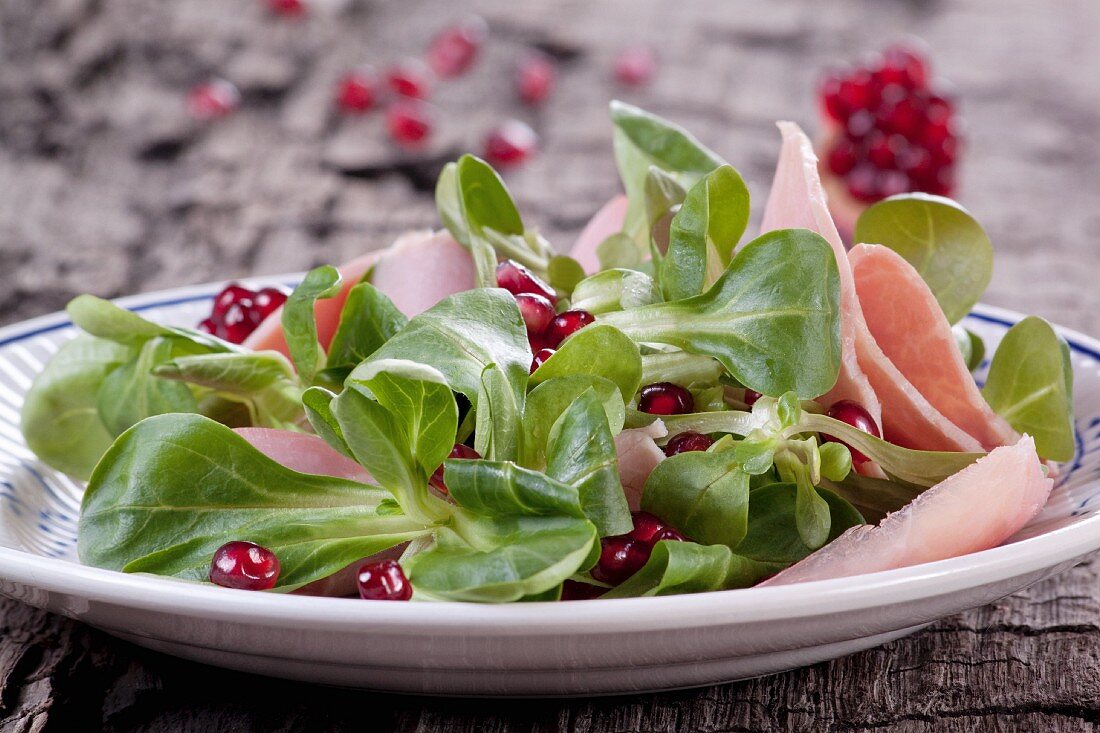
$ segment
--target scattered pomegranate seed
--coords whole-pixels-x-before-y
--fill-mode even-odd
[[[237,284],[230,284],[214,297],[211,315],[199,324],[199,329],[233,343],[241,343],[272,313],[285,303],[287,295],[283,290],[276,288],[265,288],[258,291],[254,291]]]
[[[715,441],[708,436],[692,431],[686,431],[676,435],[669,439],[664,448],[664,452],[666,456],[670,456],[686,452],[707,451]]]
[[[337,105],[341,112],[352,114],[363,113],[370,110],[375,106],[377,99],[376,81],[370,74],[364,71],[352,71],[344,75],[338,83],[336,97]]]
[[[239,107],[241,96],[235,85],[225,79],[211,79],[210,81],[197,85],[189,91],[186,101],[187,110],[192,117],[199,120],[209,120],[225,116]]]
[[[306,13],[307,7],[305,0],[267,0],[267,5],[270,11],[278,15],[286,17],[301,17]]]
[[[397,100],[390,105],[386,112],[386,121],[391,138],[402,147],[412,150],[422,148],[432,131],[432,115],[430,106],[416,99],[408,98]]]
[[[872,417],[863,406],[853,400],[841,400],[831,405],[826,414],[830,417],[850,425],[877,437],[881,437],[880,430]],[[841,443],[847,446],[851,453],[853,464],[858,466],[869,460],[866,456],[842,441],[827,435],[823,439]]]
[[[209,573],[209,580],[218,586],[246,590],[265,590],[274,587],[280,571],[278,558],[271,551],[255,543],[244,541],[231,541],[218,548],[214,553]]]
[[[743,401],[751,408],[763,395],[757,391],[745,388]]]
[[[556,352],[555,349],[547,348],[539,348],[534,353],[530,369],[530,373],[532,374]]]
[[[543,338],[551,348],[557,348],[569,336],[595,321],[595,317],[589,312],[582,310],[568,310],[554,317],[544,333]]]
[[[496,271],[496,278],[498,286],[517,296],[526,292],[543,296],[553,304],[557,302],[556,293],[552,287],[524,266],[512,260],[505,260],[498,264]]]
[[[555,315],[554,305],[546,298],[540,295],[532,293],[522,293],[515,296],[516,301],[526,326],[529,337],[537,336],[543,333]]]
[[[357,581],[360,597],[366,600],[399,601],[407,601],[411,599],[413,592],[412,586],[405,575],[400,565],[395,560],[383,560],[378,562],[365,564],[359,568],[357,575]]]
[[[690,392],[686,389],[670,382],[660,382],[647,385],[640,390],[638,404],[640,411],[650,414],[667,415],[685,414],[694,411],[694,401]]]
[[[477,451],[470,447],[460,443],[454,445],[447,458],[454,459],[479,459],[482,457]],[[433,473],[429,480],[431,486],[444,493],[450,493],[444,481],[444,465],[441,464]]]
[[[829,168],[834,174],[842,176],[848,173],[854,168],[858,161],[858,150],[845,135],[831,148],[827,155],[827,163]]]
[[[649,46],[636,46],[620,50],[614,61],[614,78],[620,84],[630,86],[639,86],[648,83],[656,73],[658,65],[657,53]]]
[[[593,578],[599,581],[613,585],[618,585],[640,570],[648,560],[651,548],[628,535],[601,538],[601,555],[596,565],[590,572]]]
[[[517,67],[516,76],[516,87],[518,95],[523,102],[532,106],[541,104],[552,92],[556,82],[557,72],[553,60],[546,54],[536,51],[532,51],[522,58]]]
[[[287,294],[283,291],[277,288],[267,287],[256,292],[253,298],[253,309],[260,316],[261,322],[269,316],[286,302],[287,298]]]
[[[601,596],[607,589],[587,583],[583,583],[571,580],[565,580],[562,587],[561,600],[566,601],[590,600]]]
[[[654,538],[660,533],[667,528],[666,524],[656,516],[650,513],[642,511],[632,512],[633,530],[627,535],[633,539],[648,545],[654,544]]]
[[[491,131],[487,136],[484,142],[484,156],[489,163],[498,167],[505,167],[515,165],[523,162],[536,152],[538,143],[538,136],[531,127],[522,121],[511,119],[502,123]]]
[[[386,75],[386,82],[391,91],[399,95],[419,99],[426,99],[430,94],[432,82],[431,70],[421,61],[417,59],[406,59],[388,68]]]
[[[426,53],[427,63],[435,73],[442,78],[452,78],[462,75],[473,65],[488,33],[488,26],[480,16],[472,16],[442,30],[431,42]]]

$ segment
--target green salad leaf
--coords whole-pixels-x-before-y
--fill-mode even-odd
[[[612,326],[597,323],[585,327],[568,338],[530,377],[530,382],[537,385],[548,380],[564,376],[581,374],[602,377],[615,383],[619,388],[625,402],[630,400],[639,387],[642,373],[641,360],[638,348],[632,340]]]
[[[282,311],[282,326],[290,355],[302,383],[312,384],[324,361],[324,351],[319,343],[314,308],[316,300],[333,297],[340,292],[341,276],[335,267],[326,265],[311,270],[289,296]]]
[[[798,487],[791,483],[775,483],[753,490],[750,495],[748,533],[735,549],[738,554],[761,563],[771,564],[779,569],[784,568],[801,560],[817,548],[806,545],[798,528]],[[816,488],[817,492],[830,509],[830,527],[826,541],[830,542],[852,527],[864,524],[863,518],[852,505],[833,492],[826,489]]]
[[[664,540],[655,544],[649,559],[644,567],[620,585],[604,594],[602,598],[622,598],[696,593],[747,587],[782,569],[782,565],[758,562],[734,553],[727,546],[719,544],[710,545]]]
[[[337,329],[329,345],[325,367],[325,371],[335,383],[341,383],[354,367],[371,355],[405,326],[408,320],[396,307],[388,297],[368,282],[362,282],[353,287],[349,292],[341,313]]]
[[[625,418],[624,400],[616,384],[602,377],[584,374],[576,374],[549,379],[540,383],[527,395],[523,424],[525,433],[523,442],[524,454],[523,465],[539,470],[546,469],[546,450],[551,431],[563,413],[586,391],[592,390],[599,399],[612,435],[616,435],[622,430]]]
[[[952,331],[968,369],[972,372],[980,367],[985,356],[985,348],[984,341],[975,333],[957,324],[952,327]]]
[[[687,452],[672,456],[656,465],[645,484],[642,500],[642,509],[661,518],[690,538],[708,545],[725,545],[732,548],[739,544],[748,530],[749,477],[732,451],[716,452]]]
[[[475,419],[475,449],[480,455],[495,460],[517,460],[522,450],[523,427],[522,422],[524,393],[515,391],[506,373],[494,364],[490,364],[483,370],[481,389],[477,403]]]
[[[140,348],[137,358],[122,365],[106,376],[98,392],[98,412],[111,434],[118,435],[147,416],[174,412],[195,412],[197,408],[196,398],[187,386],[178,382],[158,378],[154,372],[157,366],[171,360],[174,346],[170,338],[163,336],[155,336],[146,341]]]
[[[635,270],[625,269],[607,269],[580,281],[573,291],[572,308],[587,311],[595,315],[609,312],[629,309],[661,302],[662,296],[656,284],[649,275]]]

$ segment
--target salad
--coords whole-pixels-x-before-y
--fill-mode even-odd
[[[26,443],[50,466],[88,482],[79,523],[78,554],[86,565],[240,588],[396,600],[502,602],[616,598],[699,592],[854,575],[951,557],[999,545],[1032,518],[1046,501],[1057,464],[1073,457],[1072,376],[1067,345],[1043,319],[1028,317],[1007,331],[980,390],[971,373],[985,361],[983,340],[958,324],[982,295],[993,270],[991,242],[970,214],[951,200],[925,194],[898,195],[867,208],[855,225],[855,246],[846,250],[828,213],[811,144],[794,123],[779,123],[784,141],[759,236],[749,238],[750,191],[737,171],[680,126],[617,101],[611,105],[615,155],[625,191],[601,209],[566,256],[524,221],[500,177],[484,161],[468,155],[442,169],[435,194],[443,231],[408,233],[391,246],[340,266],[316,267],[290,292],[231,285],[216,297],[210,317],[194,329],[158,324],[92,295],[76,297],[67,310],[82,333],[62,347],[32,384],[21,416]]]

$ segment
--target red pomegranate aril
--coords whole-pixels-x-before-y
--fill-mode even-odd
[[[530,368],[531,375],[557,351],[551,348],[540,348],[535,350]]]
[[[897,155],[905,146],[905,139],[896,135],[888,135],[880,132],[876,132],[867,137],[867,156],[871,163],[882,169],[890,169],[895,167],[897,160]]]
[[[389,68],[386,73],[386,84],[392,92],[401,96],[419,99],[425,99],[430,95],[432,80],[431,70],[421,61],[417,59],[406,59]]]
[[[235,283],[231,283],[215,296],[212,312],[212,316],[216,319],[224,318],[230,307],[236,305],[251,308],[255,292]]]
[[[274,587],[279,575],[279,561],[273,552],[257,544],[245,541],[231,541],[218,548],[213,555],[208,578],[211,582],[223,587],[247,590],[266,590]]]
[[[652,537],[652,544],[656,544],[657,542],[666,540],[671,541],[684,542],[688,541],[686,537],[674,528],[670,527],[666,527]]]
[[[269,316],[284,304],[288,298],[287,293],[277,288],[269,287],[257,291],[252,299],[253,303],[253,309],[261,321]]]
[[[666,456],[671,456],[686,452],[706,451],[714,444],[714,440],[707,435],[692,431],[686,431],[676,435],[669,439],[664,448],[664,452]]]
[[[552,348],[556,348],[569,336],[595,321],[595,317],[589,312],[582,310],[568,310],[554,317],[543,334],[544,341]]]
[[[744,396],[743,401],[751,408],[763,395],[757,391],[746,388],[744,391]]]
[[[553,304],[557,302],[556,293],[552,287],[524,266],[512,260],[504,260],[497,265],[496,274],[497,285],[516,296],[526,293],[531,293],[543,296]]]
[[[531,52],[522,59],[518,65],[516,73],[516,87],[519,98],[525,103],[532,106],[540,104],[549,96],[555,86],[557,74],[555,64],[549,56],[540,52]]]
[[[651,545],[655,536],[667,528],[666,524],[656,516],[648,512],[640,511],[636,511],[631,514],[633,525],[633,529],[627,536],[633,539],[641,542],[647,545]]]
[[[392,139],[402,147],[413,150],[423,147],[432,131],[432,115],[428,105],[418,100],[408,98],[396,101],[389,106],[386,113],[386,120],[389,133]]]
[[[267,5],[271,12],[284,17],[299,17],[305,14],[307,7],[306,0],[268,0]]]
[[[225,79],[213,79],[207,82],[195,86],[188,93],[186,102],[187,110],[192,117],[199,120],[209,120],[225,116],[236,109],[240,103],[240,94],[235,85]]]
[[[873,114],[865,109],[854,110],[848,118],[846,123],[845,130],[847,137],[854,141],[861,140],[875,129],[875,119]]]
[[[346,74],[338,81],[336,99],[339,110],[347,114],[361,114],[374,108],[377,100],[376,80],[367,73],[362,71],[354,71]]]
[[[877,169],[869,163],[859,163],[848,175],[845,179],[849,193],[859,201],[870,202],[878,200],[881,196],[878,186]]]
[[[910,179],[902,172],[895,170],[881,170],[878,175],[878,179],[876,184],[880,197],[887,198],[910,190]]]
[[[400,565],[395,560],[383,560],[378,562],[365,564],[358,569],[357,576],[357,583],[360,597],[365,600],[398,601],[407,601],[411,599],[413,592],[412,586],[405,575]]]
[[[928,75],[927,66],[922,54],[904,45],[896,44],[883,51],[882,73],[892,82],[909,89],[923,88],[927,85]]]
[[[514,296],[525,324],[529,337],[537,336],[543,333],[555,315],[554,305],[546,298],[540,295],[532,293],[523,293]]]
[[[870,73],[865,70],[858,70],[841,82],[838,92],[841,102],[849,111],[866,110],[874,106],[878,101],[878,93],[875,88],[874,81]]]
[[[197,329],[203,332],[217,336],[220,338],[219,331],[219,325],[211,318],[207,318],[198,324]]]
[[[590,572],[595,580],[613,585],[618,585],[640,570],[648,560],[650,552],[647,545],[634,539],[627,535],[602,538],[601,543],[601,555],[596,565]]]
[[[881,437],[880,430],[872,417],[863,406],[853,400],[841,400],[831,405],[826,414],[831,417],[872,435],[876,437]],[[825,436],[825,439],[837,442],[846,445],[851,453],[853,464],[858,466],[869,460],[866,456],[842,441],[831,436]]]
[[[831,172],[839,176],[845,175],[852,170],[858,161],[858,156],[856,148],[848,138],[842,136],[827,154],[827,164]]]
[[[827,115],[836,122],[843,123],[847,118],[850,111],[841,96],[841,85],[843,81],[842,75],[837,72],[830,72],[823,77],[819,85],[818,94]]]
[[[614,78],[620,84],[630,86],[638,86],[648,83],[656,74],[658,63],[656,52],[648,46],[636,46],[621,50],[614,60]]]
[[[474,449],[464,444],[459,443],[454,445],[448,456],[449,459],[480,459],[481,455]],[[450,493],[444,481],[444,466],[442,463],[433,473],[429,480],[431,486],[444,493]]]
[[[638,402],[639,410],[648,414],[669,415],[685,414],[690,413],[694,410],[694,400],[690,392],[685,388],[670,382],[660,382],[647,385],[640,390]]]
[[[501,123],[488,134],[484,142],[484,157],[491,164],[498,167],[506,167],[516,165],[525,161],[536,152],[538,143],[538,136],[530,126],[518,120],[511,119]]]
[[[572,601],[589,600],[597,598],[605,593],[607,589],[599,586],[567,579],[563,583],[560,601]]]
[[[886,106],[880,110],[877,121],[877,126],[881,129],[899,134],[909,139],[913,139],[920,130],[923,119],[923,111],[912,97],[905,97],[890,105]]]
[[[480,16],[472,16],[444,29],[433,38],[426,52],[427,63],[437,75],[443,78],[451,78],[459,76],[469,70],[474,63],[487,35],[487,24]]]

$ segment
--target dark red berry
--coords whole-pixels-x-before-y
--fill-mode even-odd
[[[638,402],[639,410],[648,414],[669,415],[685,414],[694,411],[694,401],[690,392],[683,387],[669,382],[660,382],[647,385],[640,390]]]
[[[827,164],[831,172],[839,176],[843,176],[850,172],[858,162],[858,150],[847,137],[841,137],[827,154]]]
[[[187,97],[186,104],[189,114],[194,118],[200,120],[209,120],[227,115],[238,107],[240,103],[240,93],[232,83],[223,79],[213,79],[190,89]]]
[[[763,395],[756,391],[745,388],[743,401],[751,408]]]
[[[261,321],[265,319],[269,316],[286,302],[288,294],[279,288],[267,287],[256,292],[253,298],[253,309]]]
[[[627,535],[631,538],[641,542],[647,545],[652,545],[654,542],[653,538],[668,527],[666,524],[656,516],[650,513],[642,511],[636,511],[631,514],[633,526],[633,530]]]
[[[687,538],[677,530],[671,527],[666,527],[653,536],[651,544],[655,544],[660,541],[668,540],[669,541],[686,542]]]
[[[484,157],[491,164],[500,168],[516,165],[525,161],[537,151],[538,137],[532,128],[521,121],[512,119],[504,122],[492,130],[486,137],[484,144]]]
[[[640,570],[648,560],[650,552],[649,546],[628,536],[605,537],[601,541],[601,555],[596,565],[590,572],[595,580],[613,585],[618,585]]]
[[[440,78],[451,78],[459,76],[469,70],[474,63],[487,35],[488,29],[484,20],[478,16],[472,16],[444,29],[433,38],[426,52],[427,63]]]
[[[305,0],[267,0],[268,8],[275,14],[286,17],[299,17],[305,14],[307,8],[307,4]]]
[[[614,78],[620,84],[628,86],[639,86],[648,83],[656,73],[658,65],[657,53],[649,46],[636,46],[624,49],[617,54],[614,61]]]
[[[553,288],[524,266],[512,260],[505,260],[498,264],[496,271],[497,285],[515,295],[526,293],[531,293],[543,296],[553,304],[557,303],[557,297]]]
[[[920,89],[926,87],[928,80],[928,69],[922,54],[915,49],[901,44],[896,44],[889,47],[883,52],[882,65],[880,72],[885,83],[893,83],[908,89]]]
[[[552,93],[556,80],[557,73],[554,61],[547,55],[536,51],[529,53],[520,60],[516,72],[516,87],[518,95],[523,102],[530,105],[539,105]]]
[[[448,456],[451,459],[480,459],[481,455],[477,451],[470,447],[460,443],[454,445]],[[429,480],[431,486],[444,493],[450,493],[444,481],[444,465],[441,464],[433,473]]]
[[[882,198],[878,185],[878,176],[877,169],[869,163],[859,163],[845,178],[849,193],[856,199],[862,202],[873,202]]]
[[[353,71],[344,75],[337,84],[336,102],[340,111],[349,114],[359,114],[369,111],[375,106],[377,99],[376,81],[370,74],[364,71]]]
[[[828,416],[852,426],[877,437],[882,437],[879,428],[872,417],[863,406],[853,400],[842,400],[833,404],[827,411]],[[832,440],[846,445],[851,453],[853,464],[858,466],[869,460],[866,456],[845,443],[831,436],[824,436],[826,440]]]
[[[231,541],[218,548],[214,553],[209,573],[209,581],[223,587],[247,590],[266,590],[274,587],[278,578],[280,568],[278,559],[270,550],[254,543],[245,541]]]
[[[217,335],[218,327],[212,318],[207,318],[198,324],[197,329],[208,334]]]
[[[571,580],[565,580],[562,587],[561,598],[562,601],[570,601],[589,600],[597,598],[607,591],[605,588],[587,583],[583,583]]]
[[[515,296],[516,301],[526,326],[528,337],[540,336],[546,329],[555,315],[554,305],[547,299],[540,295],[532,293],[522,293]]]
[[[268,316],[286,301],[286,293],[276,288],[266,288],[256,292],[234,283],[228,286],[215,296],[211,316],[200,324],[199,328],[220,338],[235,343],[242,343],[259,325]]]
[[[389,68],[386,73],[386,83],[390,90],[396,94],[417,99],[425,99],[430,95],[432,80],[431,70],[421,61],[417,59],[406,59]]]
[[[427,104],[415,99],[407,98],[398,100],[391,104],[386,112],[386,121],[389,134],[394,141],[401,146],[413,150],[421,148],[426,142],[432,131],[432,119],[431,108]]]
[[[589,312],[582,310],[569,310],[555,316],[543,334],[544,341],[552,348],[556,348],[569,336],[595,321],[595,317]]]
[[[530,369],[530,373],[533,373],[555,353],[555,350],[550,348],[539,348],[534,353]]]
[[[669,439],[664,448],[664,452],[666,456],[672,456],[681,453],[688,452],[705,451],[713,445],[714,441],[707,435],[692,431],[686,431],[676,435]]]
[[[846,120],[850,111],[840,94],[843,77],[839,72],[826,73],[819,84],[818,93],[825,113],[835,122],[842,123]]]
[[[357,575],[357,581],[360,597],[366,600],[407,601],[411,599],[413,592],[412,586],[405,575],[400,565],[395,560],[383,560],[378,562],[365,564],[359,568]]]

